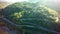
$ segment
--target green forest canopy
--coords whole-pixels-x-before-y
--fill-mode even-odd
[[[35,24],[40,26],[47,27],[51,29],[51,25],[53,27],[54,22],[55,24],[56,18],[55,18],[58,14],[58,12],[49,8],[46,7],[42,5],[34,4],[36,3],[23,2],[18,2],[16,3],[15,3],[6,7],[4,10],[4,12],[5,18],[6,18],[15,23],[16,24],[28,25],[32,25]]]

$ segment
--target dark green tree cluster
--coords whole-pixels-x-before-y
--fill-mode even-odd
[[[11,21],[16,24],[17,24],[21,25],[19,24],[23,25],[27,25],[38,26],[42,26],[48,29],[54,30],[53,29],[52,27],[54,27],[53,23],[54,24],[56,19],[55,18],[56,15],[55,15],[51,13],[50,12],[49,10],[44,7],[41,7],[41,6],[34,3],[24,2],[18,2],[16,3],[15,3],[11,5],[10,5],[4,9],[4,14],[5,18],[9,19]],[[53,10],[52,12],[54,12]]]

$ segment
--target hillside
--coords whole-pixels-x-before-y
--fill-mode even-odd
[[[58,14],[60,14],[58,12],[43,5],[39,4],[39,5],[34,3],[24,2],[18,2],[16,3],[15,3],[6,7],[4,10],[4,17],[11,21],[15,24],[22,25],[24,25],[24,28],[26,28],[30,29],[31,26],[41,26],[48,29],[53,30],[57,27],[54,27],[55,25],[54,24],[58,22],[58,19],[55,18],[58,18]],[[31,27],[34,29],[36,27]],[[17,27],[20,28],[22,26]],[[52,28],[53,26],[54,28]],[[27,26],[28,25],[30,26]],[[43,32],[43,31],[42,30],[42,32]]]

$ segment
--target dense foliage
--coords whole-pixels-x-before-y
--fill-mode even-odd
[[[51,28],[55,26],[52,24],[54,24],[56,20],[55,17],[59,14],[57,12],[46,7],[43,7],[43,5],[41,6],[37,4],[33,3],[25,2],[18,2],[16,3],[15,3],[11,5],[10,5],[4,9],[4,13],[5,17],[6,18],[13,22],[13,23],[17,24],[21,25],[19,24],[26,25],[33,25],[34,27],[34,25],[38,26],[42,26],[46,28],[54,30],[53,29],[55,28]]]

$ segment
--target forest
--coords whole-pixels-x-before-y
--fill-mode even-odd
[[[57,24],[59,24],[60,23],[60,21],[59,21],[59,13],[57,11],[50,8],[41,4],[38,4],[38,3],[30,3],[30,2],[17,2],[7,6],[6,8],[3,9],[3,15],[4,17],[1,19],[6,20],[6,22],[11,23],[8,26],[10,26],[9,28],[16,28],[16,30],[18,30],[19,32],[22,32],[23,29],[23,34],[59,34],[60,30],[59,26]],[[11,27],[12,26],[12,27]]]

